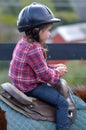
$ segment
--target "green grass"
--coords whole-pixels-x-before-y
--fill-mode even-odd
[[[68,70],[67,76],[66,74],[64,78],[68,81],[68,83],[72,86],[86,86],[86,61],[82,61],[74,60],[76,61],[71,61],[67,64]]]
[[[0,69],[0,85],[4,83],[6,82],[10,82],[10,80],[8,76],[8,69],[3,70],[1,71]],[[1,85],[0,87],[0,92],[2,90]]]
[[[4,69],[1,73],[0,71],[1,75],[0,73],[1,76],[0,77],[0,83],[8,82],[9,81],[8,70],[7,68],[5,71]]]
[[[76,15],[73,11],[69,12],[71,11],[67,11],[61,10],[63,11],[59,11],[56,15],[55,13],[56,17],[57,17],[61,18],[62,22],[61,20],[61,24],[64,24],[62,25],[67,24],[76,23],[77,22],[79,18],[78,19],[77,13]]]
[[[17,25],[16,24],[17,17],[12,15],[13,14],[4,14],[6,15],[2,15],[0,18],[0,22],[7,25],[13,26]]]

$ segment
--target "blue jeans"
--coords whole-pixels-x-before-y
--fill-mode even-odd
[[[54,88],[51,86],[49,86],[45,84],[42,84],[38,86],[38,87],[31,91],[26,93],[27,96],[31,96],[41,100],[50,104],[56,107],[56,129],[59,130],[69,130],[69,126],[68,113],[68,103],[64,97]]]

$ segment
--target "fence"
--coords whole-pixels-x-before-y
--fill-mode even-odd
[[[48,60],[86,60],[86,44],[81,44],[81,43],[79,44],[47,44],[48,48],[48,50],[49,50],[47,54],[48,56]],[[0,44],[0,60],[9,60],[11,59],[13,50],[16,44],[4,43],[5,44]]]

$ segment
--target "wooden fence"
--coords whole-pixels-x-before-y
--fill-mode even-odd
[[[47,44],[48,48],[48,52],[47,54],[48,56],[48,60],[86,60],[86,44],[80,44],[82,43],[78,44],[73,44],[75,43],[71,44],[73,43],[69,44],[68,43],[66,44]],[[11,59],[13,50],[16,44],[14,43],[10,44],[12,43],[1,43],[0,46],[0,60],[9,60]]]

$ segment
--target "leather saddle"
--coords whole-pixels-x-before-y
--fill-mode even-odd
[[[14,86],[10,83],[5,83],[1,85],[4,91],[0,93],[0,99],[2,100],[11,107],[17,111],[21,113],[30,118],[38,120],[45,120],[54,122],[56,121],[55,118],[55,108],[52,106],[44,102],[32,97],[28,97]],[[67,82],[63,79],[60,79],[59,83],[54,86],[57,90],[58,91],[65,97],[69,104],[69,111],[68,116],[70,121],[70,125],[74,122],[76,115],[75,103],[74,102],[72,98],[71,93],[68,86]]]

